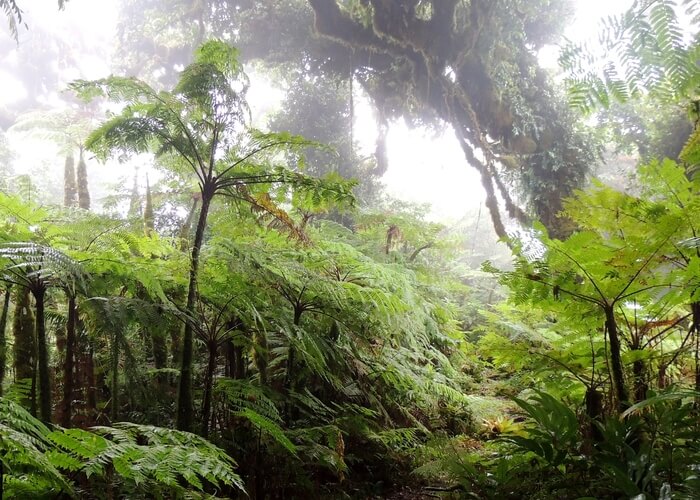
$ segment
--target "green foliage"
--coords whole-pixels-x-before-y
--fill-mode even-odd
[[[700,44],[698,29],[700,25],[700,13],[695,2],[688,0],[647,0],[634,2],[622,15],[607,17],[600,35],[602,54],[595,53],[586,45],[569,44],[563,49],[559,61],[568,73],[567,80],[572,105],[589,112],[597,105],[608,106],[612,100],[626,101],[648,92],[668,102],[684,99],[693,99],[700,83],[700,69],[696,63]]]
[[[94,488],[101,484],[113,492],[140,498],[179,498],[199,492],[204,498],[205,492],[229,487],[243,490],[241,479],[233,470],[235,462],[220,449],[198,436],[166,429],[129,423],[118,423],[111,427],[96,427],[89,431],[78,429],[62,429],[50,430],[17,405],[6,399],[0,399],[0,415],[2,458],[4,469],[4,492],[11,497],[46,497],[61,493],[77,498],[78,486],[72,483],[77,473]]]
[[[526,427],[526,436],[506,435],[505,439],[514,444],[522,450],[533,453],[544,461],[548,466],[556,468],[571,461],[573,457],[578,455],[579,435],[578,436],[579,424],[576,415],[567,405],[546,393],[538,391],[532,397],[531,402],[517,398],[513,399],[534,423],[533,427]]]

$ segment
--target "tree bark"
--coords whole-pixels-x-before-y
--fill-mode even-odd
[[[700,302],[691,302],[692,322],[691,327],[695,336],[695,342],[696,346],[695,353],[695,390],[700,392]]]
[[[69,153],[66,157],[64,169],[64,207],[69,208],[77,206],[77,188],[73,154]]]
[[[189,283],[186,310],[189,316],[184,326],[179,389],[178,394],[176,425],[177,429],[190,432],[192,428],[193,406],[192,383],[193,333],[191,320],[196,314],[195,305],[197,293],[197,284],[201,246],[203,242],[209,208],[215,192],[215,185],[202,185],[202,204],[192,249],[190,262]]]
[[[0,396],[3,396],[3,385],[5,376],[7,357],[6,332],[6,328],[10,299],[11,285],[7,285],[5,291],[2,310],[0,314]]]
[[[45,322],[45,295],[46,289],[42,286],[37,286],[31,290],[35,299],[36,319],[36,334],[38,365],[39,387],[40,394],[39,403],[39,414],[41,419],[45,422],[50,423],[52,418],[51,403],[51,383],[49,369],[48,348],[46,339]]]
[[[97,411],[97,385],[95,373],[94,358],[94,348],[91,343],[85,356],[86,368],[86,381],[87,389],[86,391],[87,407],[92,418],[95,418]]]
[[[617,407],[620,414],[627,407],[628,401],[628,396],[624,378],[624,374],[621,357],[621,348],[616,320],[614,316],[614,311],[613,306],[605,307],[605,314],[606,318],[605,325],[610,342],[611,368],[611,376],[617,401]]]
[[[68,293],[68,314],[66,328],[66,343],[64,364],[63,377],[63,393],[61,425],[64,427],[70,427],[72,418],[72,406],[74,387],[74,373],[76,350],[76,337],[77,309],[76,298],[72,293]]]
[[[119,365],[120,349],[117,331],[112,333],[111,358],[111,377],[110,390],[111,394],[110,417],[113,423],[119,419]]]
[[[79,207],[86,210],[89,210],[91,205],[88,182],[87,171],[82,149],[81,147],[77,170],[77,178],[78,200]]]
[[[211,412],[211,408],[213,385],[213,380],[217,362],[217,356],[218,346],[216,342],[209,342],[207,346],[208,350],[208,361],[205,379],[202,409],[202,420],[201,435],[207,438],[209,431],[209,423]]]

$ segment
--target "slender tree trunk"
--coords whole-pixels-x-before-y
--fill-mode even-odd
[[[192,428],[193,406],[192,383],[193,335],[193,329],[189,319],[184,325],[180,379],[177,406],[177,416],[176,423],[177,429],[190,432]],[[215,192],[214,187],[205,185],[202,189],[202,205],[198,221],[190,259],[189,283],[186,310],[191,319],[196,315],[195,306],[197,291],[197,282],[201,247],[203,243],[204,236],[210,204]]]
[[[81,146],[79,159],[77,167],[77,179],[78,199],[79,207],[86,210],[89,210],[91,205],[88,182],[86,165],[83,154],[83,150]]]
[[[692,321],[691,328],[695,337],[695,390],[700,392],[700,302],[691,302]]]
[[[233,378],[234,368],[235,363],[234,360],[233,342],[229,339],[225,341],[223,347],[225,360],[224,365],[224,373],[225,377],[229,378]]]
[[[293,345],[292,341],[289,342],[286,372],[283,386],[286,394],[289,395],[289,393],[295,389],[296,383],[295,373],[296,355],[296,350]],[[288,397],[285,411],[287,423],[295,418],[294,408],[290,399]],[[293,324],[295,325],[295,336],[300,323],[303,310],[299,307],[295,307]]]
[[[226,376],[235,379],[242,379],[245,377],[246,367],[244,356],[243,346],[234,342],[230,337],[224,344],[224,349],[226,361]],[[243,331],[244,327],[242,322],[237,318],[229,321],[227,327],[232,330],[236,328]]]
[[[32,290],[35,299],[36,317],[36,336],[38,359],[38,368],[40,401],[39,410],[40,418],[46,422],[51,422],[52,415],[51,406],[51,383],[49,369],[48,348],[46,339],[45,322],[45,287],[39,286]]]
[[[591,439],[596,442],[602,438],[600,431],[595,423],[603,414],[603,395],[593,387],[589,387],[586,391],[585,396],[585,401],[586,415],[590,421],[590,425],[589,430],[591,435]]]
[[[235,379],[241,379],[245,378],[246,374],[246,360],[243,351],[243,346],[233,344],[233,341],[231,344],[232,350],[232,354],[233,368],[231,376]]]
[[[189,238],[192,224],[199,202],[199,197],[194,197],[190,211],[189,211],[186,219],[181,227],[179,236],[181,240],[180,245],[181,251],[185,251],[189,245]]]
[[[162,330],[160,331],[153,331],[151,334],[152,350],[155,367],[158,371],[167,367],[167,361],[168,355],[165,334]],[[160,387],[167,383],[167,378],[163,373],[158,373],[156,377],[158,386]]]
[[[154,232],[154,211],[151,192],[150,185],[148,180],[148,176],[146,174],[146,200],[144,212],[144,230],[146,235],[149,236]]]
[[[15,294],[13,322],[13,336],[14,340],[13,353],[15,377],[16,381],[33,378],[33,371],[35,352],[36,348],[34,339],[35,333],[34,318],[31,306],[30,291],[24,287],[17,287]]]
[[[7,357],[6,334],[6,328],[10,299],[11,285],[7,285],[5,291],[2,310],[0,314],[0,396],[3,396],[3,385],[5,376]]]
[[[62,419],[61,424],[64,427],[70,427],[72,416],[72,406],[74,387],[74,371],[76,351],[76,335],[77,313],[76,297],[72,293],[68,293],[68,314],[66,328],[66,344],[63,377]]]
[[[201,435],[207,438],[209,431],[209,423],[211,412],[212,395],[214,374],[216,369],[218,345],[214,342],[210,342],[207,344],[208,352],[208,361],[204,389],[202,409],[202,420]]]
[[[634,380],[634,395],[635,403],[646,399],[647,395],[648,385],[646,381],[646,368],[643,360],[635,360],[632,367]]]
[[[605,307],[606,320],[605,324],[610,343],[611,367],[611,375],[617,402],[618,411],[621,412],[627,407],[628,397],[624,379],[624,375],[621,357],[621,348],[618,330],[613,307]]]
[[[253,352],[253,360],[258,372],[261,386],[268,386],[268,347],[267,338],[265,332],[258,329],[254,336],[254,345],[256,346]]]
[[[115,331],[112,335],[111,358],[111,377],[110,390],[111,394],[110,417],[112,422],[116,422],[119,417],[119,363],[120,351],[119,340]]]
[[[84,359],[86,382],[86,398],[87,408],[90,418],[94,420],[97,414],[97,386],[94,362],[94,348],[91,341],[88,339],[87,351],[84,354]]]
[[[284,386],[285,390],[288,392],[294,388],[293,374],[296,360],[296,352],[291,340],[288,349],[288,353]],[[297,327],[300,325],[301,317],[304,311],[300,308],[295,306],[293,324]]]
[[[77,188],[73,154],[69,153],[66,157],[64,169],[64,207],[68,208],[77,206]]]

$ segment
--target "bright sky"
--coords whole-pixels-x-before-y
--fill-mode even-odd
[[[483,192],[478,175],[468,166],[452,132],[437,137],[420,130],[410,130],[404,123],[396,123],[391,126],[388,137],[389,168],[383,180],[390,195],[406,200],[432,204],[431,219],[453,221],[476,209],[483,200]],[[26,90],[11,73],[18,60],[31,57],[32,37],[39,36],[39,30],[31,28],[41,26],[43,30],[69,41],[70,48],[84,55],[77,61],[77,67],[65,64],[60,57],[68,48],[56,47],[59,60],[55,63],[60,70],[62,80],[66,83],[75,78],[95,78],[106,76],[110,71],[109,53],[105,51],[114,35],[117,9],[115,0],[69,0],[63,13],[56,10],[56,0],[25,0],[20,4],[26,12],[30,30],[20,29],[20,42],[17,48],[4,55],[0,54],[0,107],[26,94]],[[62,186],[62,161],[57,161],[56,150],[37,139],[25,139],[17,150],[16,169],[21,172],[54,167],[44,180],[47,184]],[[566,34],[573,39],[596,38],[599,16],[618,13],[630,4],[632,0],[577,0],[576,20]],[[372,112],[368,105],[360,103],[356,110],[355,135],[361,146],[371,152],[376,131],[372,118]],[[280,94],[263,81],[254,78],[249,97],[254,111],[259,117],[269,112],[271,103],[279,102]],[[92,165],[89,170],[100,169],[99,176],[102,183],[114,183],[120,178],[131,178],[134,166],[114,165],[109,168]],[[556,47],[541,53],[542,63],[556,65]],[[47,104],[59,102],[55,94],[49,97]],[[99,186],[95,195],[99,196],[106,186]],[[5,28],[0,31],[0,36],[8,36]]]

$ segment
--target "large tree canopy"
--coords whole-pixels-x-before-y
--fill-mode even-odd
[[[556,1],[533,2],[463,1],[454,0],[438,2],[411,0],[394,1],[376,0],[341,2],[333,0],[308,0],[314,12],[316,34],[332,43],[333,59],[348,62],[364,87],[372,97],[383,117],[411,116],[419,123],[441,120],[452,125],[469,163],[480,172],[494,226],[501,237],[505,235],[496,197],[500,194],[509,215],[523,223],[527,218],[525,211],[515,204],[505,186],[505,179],[517,179],[534,212],[554,234],[564,234],[567,228],[555,218],[561,207],[559,200],[580,182],[592,158],[585,150],[583,139],[575,133],[565,107],[560,104],[544,70],[539,67],[535,53],[543,44],[556,38],[569,8],[568,2]]]
[[[261,60],[273,67],[293,68],[311,77],[351,78],[367,92],[376,107],[381,129],[388,121],[402,116],[415,125],[452,125],[469,163],[480,172],[493,223],[499,236],[506,236],[505,225],[498,206],[505,207],[509,216],[524,223],[534,214],[556,235],[567,234],[566,222],[555,217],[561,208],[560,200],[581,182],[595,155],[575,127],[566,105],[560,100],[547,72],[539,66],[536,54],[539,48],[558,39],[572,8],[568,0],[509,1],[499,0],[448,0],[437,2],[421,0],[307,0],[257,2],[212,0],[186,6],[170,6],[166,11],[175,15],[160,23],[151,19],[146,27],[140,20],[142,9],[124,6],[121,28],[123,61],[134,68],[144,68],[144,62],[129,61],[139,48],[149,46],[156,55],[148,64],[152,76],[169,79],[180,54],[188,53],[165,26],[174,27],[193,17],[198,21],[189,24],[196,36],[182,36],[183,40],[215,35],[235,41],[246,60]],[[157,13],[160,0],[152,0],[147,7]]]

